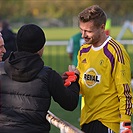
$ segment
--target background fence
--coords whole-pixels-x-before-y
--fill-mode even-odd
[[[46,45],[44,49],[44,53],[43,57],[45,65],[51,66],[54,69],[61,74],[62,72],[63,74],[63,72],[68,70],[68,65],[71,64],[71,60],[70,60],[66,51],[66,46],[68,43],[68,41],[48,41],[46,44]]]
[[[68,65],[71,64],[71,60],[70,60],[68,55],[66,51],[66,47],[68,43],[68,41],[48,41],[46,44],[44,51],[44,55],[43,56],[45,65],[51,66],[54,69],[61,74],[62,73],[68,69]],[[127,51],[129,55],[131,60],[131,65],[132,77],[133,79],[133,40],[119,40],[119,42],[123,44]]]

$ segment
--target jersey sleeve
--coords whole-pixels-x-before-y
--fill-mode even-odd
[[[120,119],[121,123],[123,121],[131,120],[131,116],[132,112],[131,113],[132,105],[132,97],[131,80],[131,76],[130,61],[129,57],[125,49],[123,48],[125,47],[121,47],[120,49],[119,56],[117,53],[117,57],[115,59],[115,68],[113,74],[114,79],[115,81],[116,87],[118,94],[118,99],[120,102],[119,108],[120,112]]]

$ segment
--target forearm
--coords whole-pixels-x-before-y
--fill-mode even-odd
[[[52,84],[50,86],[50,91],[53,98],[55,102],[56,102],[63,108],[67,110],[73,110],[77,107],[78,103],[79,93],[79,87],[78,80],[74,81],[76,82],[70,83],[72,84],[68,87],[65,87],[64,84],[63,79],[57,74],[53,75],[56,77],[51,77],[51,80]],[[53,80],[54,79],[56,80]]]
[[[131,114],[132,110],[132,91],[129,85],[127,84],[123,84],[121,85],[117,85],[118,93],[118,95],[120,103],[119,110],[120,110],[120,114],[121,120],[120,118],[121,123],[123,121],[131,120],[131,116],[132,112]]]

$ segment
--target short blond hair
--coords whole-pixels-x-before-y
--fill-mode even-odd
[[[86,22],[93,21],[95,26],[99,27],[100,26],[103,24],[106,24],[107,16],[103,9],[101,8],[97,5],[92,5],[94,6],[91,6],[85,9],[81,12],[80,12],[78,16],[79,22],[84,22],[85,23]]]

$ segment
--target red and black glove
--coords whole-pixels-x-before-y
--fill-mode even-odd
[[[70,86],[72,82],[75,82],[77,78],[76,74],[72,71],[69,71],[65,72],[62,76],[62,77],[64,81],[64,86],[68,87],[69,86]]]

